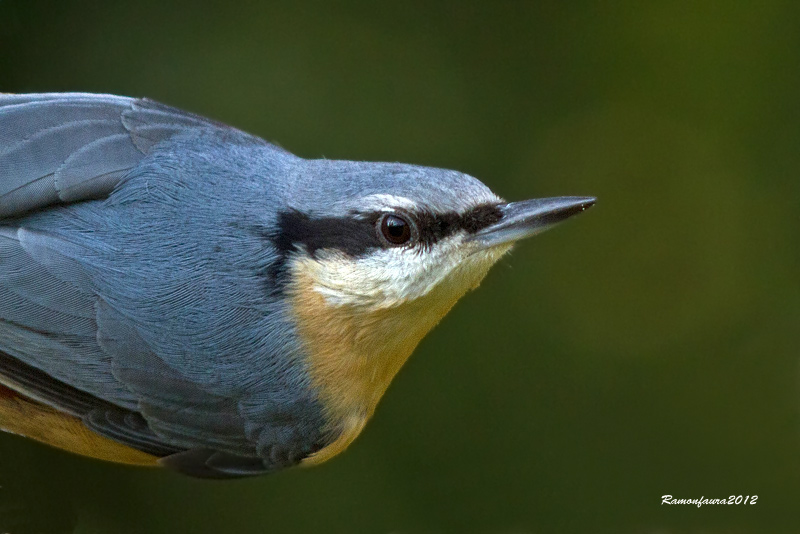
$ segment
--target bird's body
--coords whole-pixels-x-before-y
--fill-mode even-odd
[[[363,428],[391,380],[418,343],[464,293],[475,286],[515,240],[492,237],[517,214],[479,181],[457,172],[406,165],[302,159],[249,134],[153,102],[106,95],[46,94],[0,96],[0,385],[0,428],[88,456],[136,464],[161,463],[195,476],[222,477],[257,474],[300,463],[320,463],[344,449]],[[564,217],[589,205],[591,199],[573,200]]]

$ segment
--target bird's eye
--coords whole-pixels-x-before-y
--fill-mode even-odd
[[[380,232],[388,243],[394,245],[402,245],[408,243],[412,237],[412,227],[410,222],[399,216],[392,214],[387,214],[382,217],[380,221]]]

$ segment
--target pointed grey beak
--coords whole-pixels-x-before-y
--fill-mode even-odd
[[[534,199],[500,205],[502,217],[499,221],[473,234],[469,239],[478,242],[483,247],[488,248],[526,238],[540,233],[551,228],[566,219],[591,207],[597,200],[592,197],[552,197],[554,198]]]

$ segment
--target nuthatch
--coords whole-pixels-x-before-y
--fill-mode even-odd
[[[302,159],[261,139],[204,118],[147,100],[92,94],[0,95],[0,428],[80,454],[128,464],[164,465],[193,476],[225,478],[261,474],[296,464],[319,464],[344,450],[360,433],[396,373],[421,339],[467,291],[477,286],[490,268],[518,240],[540,232],[595,203],[592,197],[562,197],[506,203],[475,178],[458,172],[403,164]]]

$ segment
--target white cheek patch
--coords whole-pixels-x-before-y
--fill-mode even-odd
[[[462,294],[479,283],[488,270],[508,249],[497,250],[493,249],[476,252],[463,245],[463,235],[457,235],[441,241],[423,253],[417,249],[393,248],[378,250],[366,257],[355,259],[335,251],[318,251],[316,259],[310,260],[306,266],[315,281],[314,289],[324,296],[330,306],[354,306],[374,310],[393,307],[424,296],[448,278],[455,293]]]

